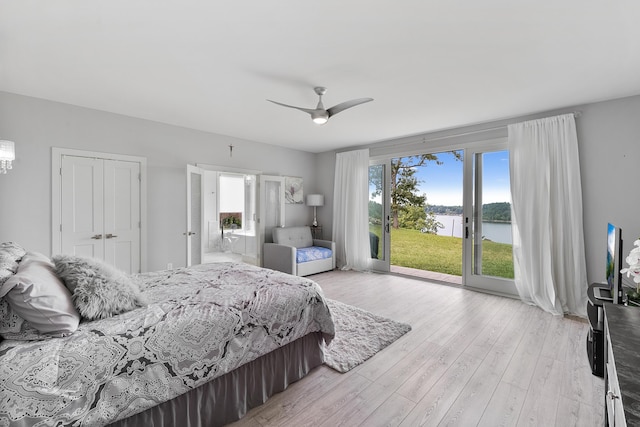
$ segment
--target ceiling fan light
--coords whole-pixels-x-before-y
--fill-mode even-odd
[[[324,112],[317,112],[312,114],[312,118],[313,122],[319,125],[325,124],[328,120],[328,115],[327,113],[323,111]]]

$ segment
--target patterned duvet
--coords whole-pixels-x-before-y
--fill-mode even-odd
[[[149,302],[147,307],[102,320],[81,323],[79,329],[69,337],[30,342],[4,341],[0,343],[0,426],[81,425],[99,426],[122,419],[180,395],[206,382],[312,332],[321,331],[328,342],[334,336],[334,326],[321,289],[311,280],[243,264],[219,263],[139,275],[140,286]]]

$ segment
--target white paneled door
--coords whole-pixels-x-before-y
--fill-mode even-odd
[[[59,252],[102,259],[128,273],[142,272],[141,259],[141,162],[70,155],[62,155],[60,170],[60,237]]]
[[[61,175],[62,186],[61,191],[61,253],[104,259],[104,216],[103,177],[104,161],[99,159],[67,156],[63,156]]]
[[[126,272],[141,272],[140,253],[140,225],[141,221],[140,200],[140,164],[136,162],[113,160],[104,160],[104,239],[105,261]]]

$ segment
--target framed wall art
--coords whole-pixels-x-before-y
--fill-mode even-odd
[[[300,177],[291,177],[287,176],[285,179],[285,199],[286,203],[291,204],[304,204],[303,189],[303,179]]]

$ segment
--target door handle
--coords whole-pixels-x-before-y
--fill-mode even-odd
[[[116,235],[114,235],[110,233],[106,235],[106,238],[109,239],[119,237]]]
[[[183,235],[189,236],[197,234],[194,232],[188,231],[190,232],[183,233]]]
[[[99,240],[103,238],[103,235],[101,234],[97,234],[93,236],[92,235],[91,239]]]

